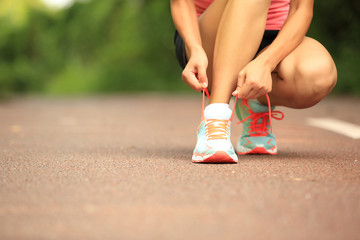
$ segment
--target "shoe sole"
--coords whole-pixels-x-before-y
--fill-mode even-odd
[[[199,160],[192,159],[192,162],[195,163],[236,163],[239,161],[235,159],[234,159],[225,152],[223,151],[219,151],[207,158]]]
[[[246,152],[241,152],[237,151],[237,154],[242,155],[276,155],[277,153],[276,149],[274,152],[267,150],[263,147],[257,147],[255,148],[250,150]]]

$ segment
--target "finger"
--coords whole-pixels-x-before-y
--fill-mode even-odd
[[[236,89],[233,93],[233,96],[239,95],[240,91],[240,90],[243,86],[245,82],[245,75],[243,71],[241,71],[238,76],[237,88]]]
[[[203,88],[207,88],[208,84],[208,80],[206,72],[206,68],[199,68],[198,71],[198,79],[200,83]]]
[[[246,97],[248,99],[254,99],[258,97],[258,96],[265,95],[267,93],[267,89],[263,84],[262,82],[256,81],[252,81],[250,82],[246,82],[246,85],[248,85],[251,91],[247,92],[244,97]]]
[[[239,94],[240,92],[244,90],[240,90],[242,89],[242,86],[241,88],[238,84],[235,90],[232,94],[234,96],[238,96],[240,99]]]
[[[245,73],[242,71],[241,71],[238,76],[238,86],[242,87],[244,85],[246,76],[245,77]]]
[[[238,96],[240,89],[240,88],[238,85],[237,88],[235,90],[232,94],[234,96]]]
[[[272,83],[270,80],[270,83],[266,89],[266,93],[264,94],[267,94],[271,92],[272,90]]]
[[[253,90],[250,86],[245,84],[239,91],[238,96],[238,98],[243,99],[248,99],[249,95],[250,97]]]
[[[257,99],[257,98],[262,96],[266,94],[268,92],[265,89],[261,88],[259,89],[253,89],[253,91],[247,96],[249,100],[250,99]]]
[[[262,93],[264,92],[256,92],[252,97],[251,95],[249,99],[256,99],[266,94]]]
[[[182,78],[184,82],[190,86],[190,87],[196,91],[200,91],[199,92],[203,89],[198,80],[196,76],[193,72],[189,71],[186,69],[185,69],[182,74]]]

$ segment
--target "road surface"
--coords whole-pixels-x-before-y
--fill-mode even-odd
[[[329,117],[360,125],[360,98],[329,98],[315,107],[304,110],[279,109],[285,113],[284,121],[273,121],[279,149],[278,156],[241,156],[238,164],[191,164],[191,156],[196,138],[195,132],[200,119],[201,95],[174,95],[140,94],[107,97],[59,98],[31,97],[17,99],[0,103],[0,239],[226,239],[360,239],[360,141],[329,131],[307,125],[307,119]],[[239,125],[232,124],[232,140],[234,144],[241,130]]]

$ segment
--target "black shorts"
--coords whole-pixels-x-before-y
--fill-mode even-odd
[[[187,63],[186,53],[185,49],[185,45],[183,40],[177,31],[175,31],[174,41],[176,54],[177,59],[181,67],[184,69]],[[280,30],[265,30],[261,43],[256,54],[257,54],[262,50],[273,42],[277,35],[279,31]]]

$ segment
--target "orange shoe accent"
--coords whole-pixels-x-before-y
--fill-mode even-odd
[[[271,150],[272,149],[275,147],[277,147],[272,144],[271,145],[271,141],[274,139],[269,139],[269,142],[268,140],[267,144],[272,146]]]
[[[219,151],[205,159],[199,160],[192,160],[192,162],[197,163],[237,163],[237,161],[231,158],[226,152],[222,151]]]
[[[245,140],[248,142],[244,145],[242,146],[245,147],[249,145],[250,143],[251,145],[251,141],[246,137],[245,136]]]

